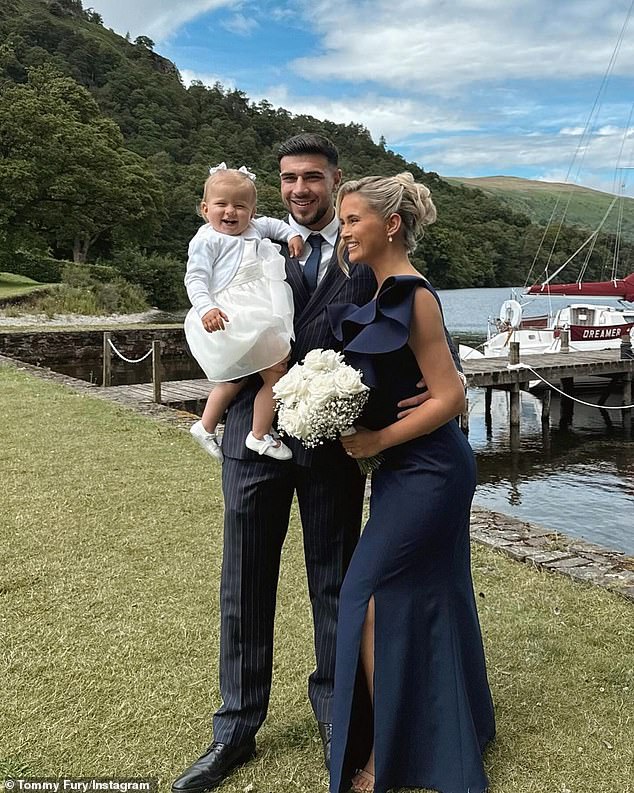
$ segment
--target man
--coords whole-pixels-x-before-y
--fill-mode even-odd
[[[213,717],[214,743],[172,784],[173,793],[197,793],[217,787],[234,768],[247,762],[255,753],[255,735],[266,716],[271,686],[273,647],[273,627],[281,550],[287,531],[293,494],[297,495],[302,525],[308,583],[314,622],[316,669],[309,677],[308,691],[324,750],[325,764],[329,767],[338,593],[360,531],[365,481],[355,461],[349,458],[337,441],[309,451],[290,439],[294,459],[282,463],[244,448],[244,439],[251,427],[253,399],[259,385],[257,376],[230,405],[223,438],[223,491],[225,503],[225,523],[221,594],[220,686],[223,704]],[[312,348],[337,348],[328,320],[326,307],[331,303],[367,303],[376,292],[376,280],[366,265],[351,265],[348,277],[337,264],[336,250],[340,228],[334,209],[334,196],[341,180],[337,150],[326,137],[306,132],[284,142],[278,151],[283,202],[290,212],[289,222],[305,240],[302,257],[292,260],[285,249],[287,280],[293,291],[295,310],[295,340],[289,364],[301,361]],[[400,404],[405,408],[417,406],[425,398],[421,394]]]
[[[220,685],[223,704],[213,717],[214,741],[204,754],[173,783],[174,793],[197,793],[215,787],[235,768],[255,755],[255,735],[267,713],[272,676],[273,628],[281,549],[286,535],[293,494],[297,495],[302,524],[308,582],[314,622],[316,669],[309,677],[308,691],[329,765],[330,711],[334,678],[335,644],[338,592],[360,531],[365,481],[355,461],[350,459],[337,441],[311,451],[290,440],[294,459],[282,463],[244,448],[244,439],[250,428],[256,382],[245,387],[229,409],[223,439],[223,489],[225,504],[225,525],[221,593]],[[336,259],[339,225],[334,208],[334,196],[341,180],[337,150],[328,139],[308,132],[287,140],[279,149],[282,200],[290,213],[289,222],[305,240],[303,256],[292,260],[285,249],[287,281],[293,290],[295,309],[295,338],[290,365],[303,359],[311,349],[338,347],[329,325],[326,308],[329,303],[351,302],[361,304],[371,299],[377,287],[373,274],[364,265],[352,267],[348,278],[341,270]]]

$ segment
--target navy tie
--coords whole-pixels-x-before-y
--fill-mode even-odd
[[[319,234],[309,235],[308,240],[311,246],[311,251],[304,265],[303,274],[310,293],[312,294],[316,289],[321,257],[321,248],[324,238]]]

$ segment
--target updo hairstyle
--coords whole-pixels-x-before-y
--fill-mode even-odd
[[[417,240],[424,234],[424,227],[436,221],[436,210],[431,198],[430,190],[424,185],[416,182],[410,172],[403,172],[391,177],[370,176],[357,180],[351,180],[344,183],[339,190],[336,204],[337,214],[340,214],[341,202],[346,195],[357,192],[362,196],[372,210],[379,214],[386,222],[392,214],[400,214],[406,251],[409,255],[416,249]]]

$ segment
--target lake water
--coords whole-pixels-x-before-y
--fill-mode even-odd
[[[619,411],[604,411],[575,405],[572,423],[569,427],[559,427],[559,398],[552,400],[550,428],[544,433],[541,424],[541,401],[529,393],[521,393],[521,442],[518,452],[510,449],[508,422],[508,393],[494,391],[492,402],[492,427],[487,431],[484,416],[484,389],[469,389],[470,440],[478,459],[479,481],[475,499],[477,504],[555,529],[570,535],[634,554],[634,439],[627,437]],[[509,288],[450,290],[440,292],[447,326],[457,341],[476,346],[486,338],[487,317],[497,315],[501,303],[511,296]],[[548,313],[548,299],[538,298],[524,311],[525,315]],[[571,301],[566,298],[552,299],[553,310],[564,306]],[[614,394],[607,400],[606,405],[620,405],[620,395]],[[596,395],[584,393],[581,398],[589,402],[596,401]],[[616,301],[597,300],[592,302],[619,305]]]

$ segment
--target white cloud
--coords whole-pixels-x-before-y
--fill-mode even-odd
[[[540,78],[559,79],[603,74],[625,16],[625,8],[619,13],[608,0],[559,0],[556,4],[540,0],[528,3],[523,0],[455,0],[451,3],[439,3],[434,0],[395,0],[388,4],[379,0],[320,0],[307,4],[305,8],[322,34],[324,53],[296,59],[294,67],[305,79],[320,80],[372,81],[417,93],[434,92],[449,95],[463,87],[483,80],[495,82]],[[617,65],[617,73],[628,76],[634,71],[634,50],[629,37],[622,48]]]
[[[255,29],[259,26],[257,21],[252,17],[248,17],[244,14],[236,13],[233,16],[221,23],[224,28],[233,33],[238,35],[247,36]]]
[[[200,82],[209,87],[213,87],[215,83],[219,83],[226,89],[231,90],[235,90],[237,86],[236,82],[233,78],[214,74],[197,72],[183,68],[180,72],[184,84],[188,86],[193,82]]]
[[[402,140],[407,136],[442,132],[474,130],[478,128],[474,121],[456,110],[446,112],[438,107],[415,99],[383,96],[373,94],[337,99],[325,96],[310,97],[293,95],[284,84],[267,88],[260,96],[252,95],[253,100],[266,99],[274,105],[282,107],[296,115],[310,115],[322,120],[327,120],[342,124],[357,123],[367,127],[376,142],[383,134],[389,147],[393,141]]]
[[[235,7],[235,2],[231,0],[180,0],[176,3],[169,0],[91,0],[92,7],[101,14],[105,25],[122,34],[129,32],[133,40],[136,36],[145,35],[158,42],[164,41],[182,25],[188,21],[208,11],[223,7]]]
[[[623,138],[624,129],[616,129],[613,134],[593,138],[577,152],[578,139],[573,136],[549,135],[530,135],[488,134],[457,135],[450,138],[437,137],[408,148],[407,158],[418,162],[425,168],[444,175],[475,176],[485,173],[492,174],[512,174],[520,171],[529,178],[576,183],[607,191],[616,190],[618,180],[624,178],[622,173],[616,174],[615,164]],[[634,173],[627,181],[634,181]],[[628,162],[625,156],[621,162]]]

